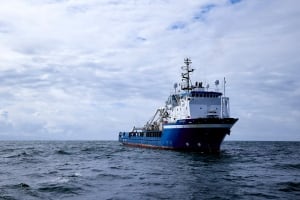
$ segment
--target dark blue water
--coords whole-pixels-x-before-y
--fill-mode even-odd
[[[300,142],[225,142],[222,146],[222,153],[218,155],[206,155],[199,153],[193,153],[125,147],[114,141],[109,142],[105,141],[39,142],[40,141],[26,142],[1,141],[0,146],[0,199],[300,199]]]

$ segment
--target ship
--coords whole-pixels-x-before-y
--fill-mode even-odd
[[[181,67],[181,83],[174,83],[174,91],[171,92],[164,106],[157,109],[155,113],[145,125],[141,127],[133,127],[131,131],[119,132],[118,141],[124,145],[139,147],[185,151],[191,151],[209,153],[219,153],[221,145],[226,135],[230,135],[231,129],[238,119],[230,117],[230,112],[229,97],[225,96],[225,88],[226,82],[224,77],[223,84],[223,93],[219,91],[220,80],[215,80],[215,89],[210,89],[209,85],[199,81],[192,83],[191,76],[194,71],[192,67],[190,58],[184,58],[184,66]]]

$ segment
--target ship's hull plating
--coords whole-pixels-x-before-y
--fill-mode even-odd
[[[188,151],[212,152],[214,153],[220,151],[220,146],[226,135],[230,135],[230,129],[237,120],[233,118],[217,119],[194,119],[180,120],[175,123],[171,124],[165,124],[162,131],[129,132],[119,132],[119,140],[122,144],[127,145],[141,147],[164,149],[168,149]]]

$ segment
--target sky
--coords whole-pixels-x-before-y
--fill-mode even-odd
[[[179,81],[184,58],[189,57],[195,70],[191,80],[213,84],[215,80],[222,80],[226,76],[226,94],[230,99],[231,116],[239,119],[225,140],[300,140],[300,41],[300,1],[294,0],[115,0],[0,0],[0,140],[117,140],[119,131],[129,131],[134,126],[141,126],[152,117],[158,107],[162,107],[168,96],[173,90],[174,83]]]

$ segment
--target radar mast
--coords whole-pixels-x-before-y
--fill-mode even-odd
[[[192,63],[190,58],[185,58],[184,60],[185,66],[182,66],[181,68],[183,71],[182,75],[181,73],[183,84],[181,89],[183,90],[187,90],[188,92],[192,90],[193,89],[190,79],[190,73],[194,71],[195,70],[191,68],[190,65]]]

